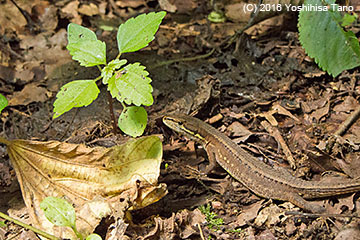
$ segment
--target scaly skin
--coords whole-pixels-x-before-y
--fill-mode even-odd
[[[233,177],[259,196],[266,198],[288,201],[307,211],[316,213],[323,212],[324,208],[318,205],[312,204],[304,199],[310,199],[326,197],[360,191],[360,180],[346,179],[333,182],[306,181],[295,177],[289,173],[286,169],[280,168],[274,168],[257,159],[243,149],[224,134],[220,132],[208,124],[196,118],[181,114],[175,115],[164,116],[163,121],[168,127],[181,134],[203,145],[209,157],[210,165],[213,165],[215,161],[229,173]]]

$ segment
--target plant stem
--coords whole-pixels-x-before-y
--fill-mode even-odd
[[[33,232],[38,234],[42,236],[51,240],[61,240],[61,239],[54,236],[32,226],[24,223],[9,216],[1,212],[0,213],[0,217],[4,219],[12,222],[26,229],[33,231]]]
[[[99,76],[95,79],[93,80],[96,82],[102,78],[101,74],[100,76]]]
[[[116,134],[117,134],[118,130],[117,132],[117,126],[115,117],[113,109],[113,100],[111,95],[110,92],[107,91],[109,106],[110,115],[113,128],[113,133]]]
[[[72,226],[74,227],[71,227],[74,232],[79,239],[82,240],[84,239],[81,233],[78,232],[76,226]]]
[[[127,108],[125,104],[121,101],[120,103],[122,104],[123,110],[121,111],[125,111]]]

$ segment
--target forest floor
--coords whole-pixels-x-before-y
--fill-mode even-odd
[[[155,203],[141,209],[131,211],[132,220],[126,219],[126,227],[121,234],[122,239],[350,239],[360,235],[359,219],[351,216],[358,213],[358,194],[316,200],[313,204],[322,204],[327,210],[322,216],[307,214],[288,202],[265,199],[255,195],[220,167],[206,176],[201,174],[208,162],[205,152],[193,142],[170,131],[161,121],[162,115],[174,112],[192,114],[219,129],[261,161],[286,168],[299,178],[318,181],[326,173],[337,171],[354,178],[359,177],[360,122],[355,123],[342,137],[338,137],[330,151],[326,147],[339,127],[358,106],[360,90],[358,69],[345,71],[335,78],[320,70],[312,58],[308,57],[298,41],[297,15],[292,13],[276,16],[254,25],[232,41],[231,37],[245,26],[249,18],[228,20],[222,23],[212,23],[206,18],[211,10],[206,1],[187,0],[184,4],[176,0],[173,5],[160,6],[156,1],[76,1],[18,1],[19,8],[11,1],[1,1],[0,34],[0,91],[9,101],[9,105],[1,114],[0,135],[8,139],[22,139],[44,141],[54,140],[91,146],[110,146],[126,141],[129,137],[121,133],[113,133],[106,89],[102,88],[99,98],[87,107],[74,109],[53,120],[53,104],[62,85],[73,80],[96,78],[99,73],[97,68],[86,68],[73,61],[66,48],[67,41],[66,28],[72,22],[88,27],[96,33],[99,39],[106,42],[108,60],[117,56],[116,33],[118,25],[127,19],[142,13],[176,8],[178,13],[167,13],[153,42],[139,52],[123,55],[130,62],[139,62],[146,66],[152,80],[154,104],[146,108],[149,120],[144,135],[162,135],[164,154],[158,181],[167,185],[168,194]],[[29,223],[29,219],[18,181],[5,147],[0,145],[0,211]],[[6,227],[0,227],[0,239],[38,239],[34,233],[6,221]],[[105,239],[108,224],[104,220],[94,231]],[[121,113],[121,105],[114,100],[113,105],[116,117]],[[223,6],[228,16],[237,12],[228,13],[235,6]],[[288,159],[294,159],[296,170],[290,168]],[[359,28],[353,27],[352,31],[358,35]],[[24,12],[29,14],[29,18],[24,18]],[[170,63],[166,60],[178,59]]]

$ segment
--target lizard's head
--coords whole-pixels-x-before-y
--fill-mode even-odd
[[[163,117],[163,120],[164,124],[173,130],[197,142],[202,143],[206,142],[205,137],[201,136],[198,131],[199,127],[198,124],[202,122],[199,119],[185,115],[179,114],[169,115]]]

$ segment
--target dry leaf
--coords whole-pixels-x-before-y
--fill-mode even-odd
[[[91,3],[88,5],[85,4],[81,6],[78,10],[79,13],[89,16],[93,16],[99,14],[99,11],[98,6],[93,3]]]
[[[161,8],[162,9],[172,13],[176,12],[177,8],[176,5],[173,4],[168,1],[170,0],[159,0],[159,4]]]
[[[350,227],[352,228],[347,228],[342,230],[338,233],[334,239],[335,240],[359,240],[360,238],[360,230],[356,227]]]
[[[154,228],[145,236],[142,239],[150,240],[151,239],[194,239],[190,237],[198,233],[198,226],[199,226],[205,223],[205,215],[198,209],[191,211],[185,209],[181,211],[173,214],[170,218],[164,219],[156,216],[154,220],[156,224]]]
[[[259,211],[263,204],[262,200],[257,202],[249,206],[244,206],[244,208],[240,214],[240,215],[237,216],[236,223],[240,226],[244,226],[255,219],[257,216]]]
[[[356,109],[358,107],[358,103],[356,99],[355,98],[351,96],[347,96],[344,101],[340,104],[337,105],[332,109],[336,112],[349,112]]]
[[[78,12],[79,5],[79,1],[77,0],[69,2],[66,6],[64,6],[61,10],[61,11],[66,17],[71,19],[71,22],[81,25],[82,23],[82,19]]]
[[[291,118],[297,122],[300,122],[300,120],[292,114],[286,109],[279,104],[277,103],[273,105],[273,110],[277,111],[276,112],[276,113],[287,116]]]
[[[160,0],[159,2],[160,6],[162,9],[173,13],[173,12],[182,13],[188,13],[194,10],[197,6],[197,5],[196,1],[192,0]]]
[[[84,145],[64,143],[56,141],[42,142],[23,140],[8,141],[0,138],[0,142],[7,144],[9,155],[17,175],[25,202],[33,223],[48,232],[61,237],[72,237],[72,232],[60,227],[54,227],[45,217],[39,206],[41,201],[48,196],[64,198],[75,206],[77,213],[77,227],[79,231],[85,234],[91,233],[104,216],[112,215],[116,218],[122,217],[125,210],[130,206],[143,207],[158,200],[166,194],[165,184],[157,186],[157,179],[160,173],[160,165],[162,157],[162,145],[160,139],[154,135],[134,140],[131,140],[122,145],[109,148],[97,147],[91,148]]]
[[[120,1],[116,1],[116,5],[120,7],[121,8],[138,8],[144,5],[146,5],[145,1],[143,0],[124,0]]]
[[[280,222],[285,218],[284,215],[284,210],[280,208],[276,205],[275,204],[271,204],[270,206],[265,208],[260,211],[254,222],[255,225],[257,226],[261,226],[265,224],[268,228],[275,225]]]
[[[31,83],[32,84],[28,84],[19,92],[15,92],[9,101],[9,106],[23,105],[27,105],[31,103],[32,102],[44,102],[49,99],[48,98],[48,92],[45,88],[37,86],[37,84]]]
[[[1,2],[0,7],[0,11],[4,14],[0,14],[0,34],[3,35],[7,32],[20,32],[24,31],[24,28],[27,22],[26,21],[25,17],[20,13],[18,8],[11,2],[9,1],[5,1],[7,2]],[[32,3],[21,2],[28,5]],[[25,6],[21,5],[22,9]]]
[[[247,128],[239,122],[235,121],[227,128],[232,134],[230,135],[233,137],[239,137],[243,138],[242,142],[246,141],[253,133]]]

